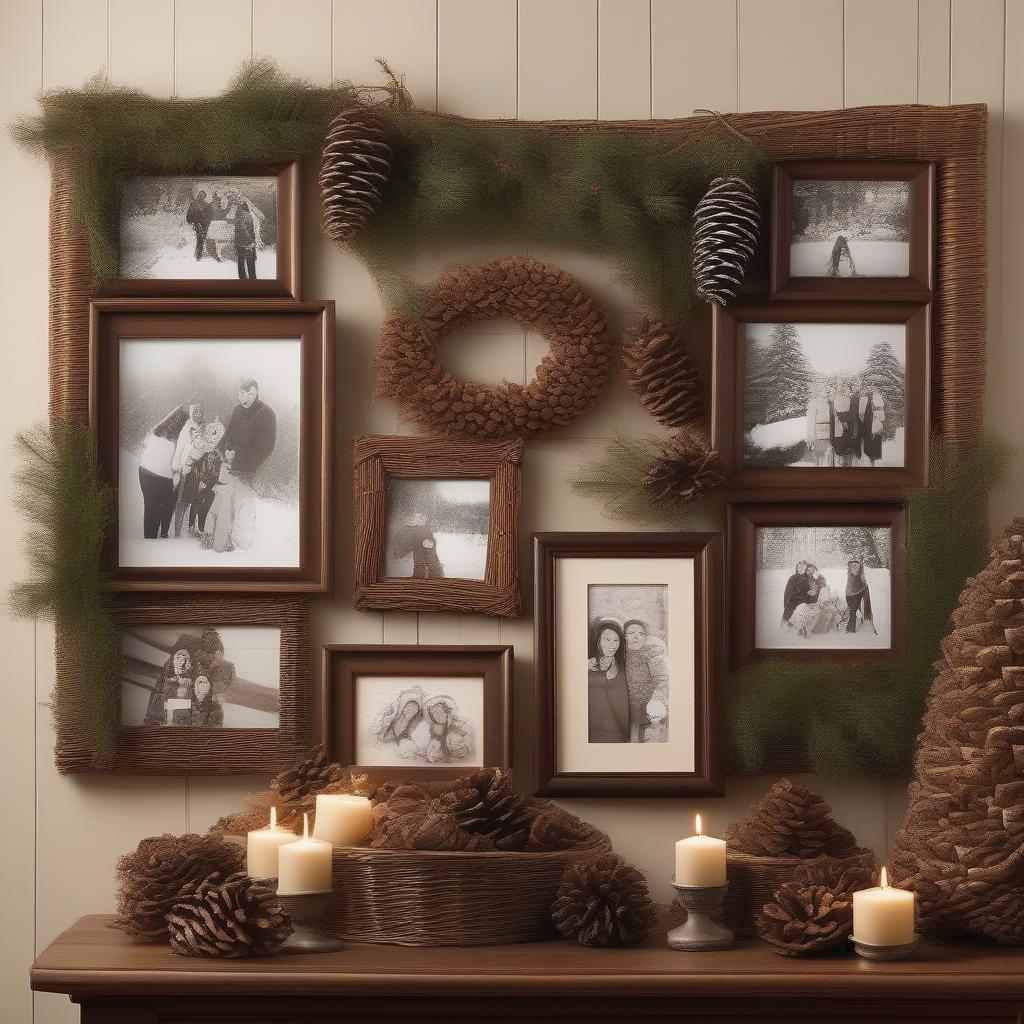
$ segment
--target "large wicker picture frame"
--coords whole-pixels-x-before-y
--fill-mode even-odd
[[[488,442],[400,436],[362,436],[354,440],[355,565],[354,607],[359,610],[388,609],[422,612],[447,611],[513,617],[519,614],[521,604],[518,568],[517,541],[523,447],[522,441]],[[386,577],[385,572],[389,481],[400,479],[441,480],[487,480],[491,484],[486,561],[483,579]]]

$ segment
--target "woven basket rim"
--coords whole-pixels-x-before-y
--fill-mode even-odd
[[[843,861],[864,857],[866,855],[875,856],[873,852],[866,848],[858,847],[843,855],[839,855],[832,853],[824,853],[811,857],[800,857],[795,855],[775,856],[749,854],[741,850],[727,849],[727,859],[740,860],[751,863],[774,864],[796,864],[809,863],[824,857],[829,857],[836,860]]]
[[[592,843],[562,850],[540,851],[536,850],[490,851],[451,851],[417,850],[334,845],[333,854],[350,854],[365,857],[375,857],[395,859],[405,858],[419,860],[454,860],[464,862],[476,860],[508,860],[551,861],[606,852],[611,849],[611,840],[602,834],[601,840]]]

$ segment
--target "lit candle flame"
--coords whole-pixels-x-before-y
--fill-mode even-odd
[[[696,835],[702,835],[702,821],[701,816],[698,812],[695,817],[695,825]]]
[[[304,833],[303,838],[309,840],[309,816],[308,812],[305,812],[303,817],[304,819]]]
[[[272,805],[270,809],[270,823],[269,827],[272,831],[277,828],[277,824],[276,805]]]
[[[884,889],[888,887],[888,883],[886,867],[882,866],[881,870],[880,879],[880,887]]]

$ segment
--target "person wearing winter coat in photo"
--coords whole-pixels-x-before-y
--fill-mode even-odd
[[[224,434],[224,426],[216,419],[195,433],[181,451],[177,467],[177,484],[174,520],[174,536],[179,538],[184,517],[189,513],[189,521],[186,528],[191,525],[191,506],[200,495],[200,476],[203,460],[215,452]]]
[[[195,261],[201,261],[205,250],[207,235],[213,215],[213,210],[211,204],[207,199],[205,190],[200,190],[190,204],[186,212],[186,221],[192,228],[196,236]]]
[[[624,663],[627,692],[629,697],[630,742],[667,742],[667,724],[669,697],[669,667],[666,643],[661,639],[651,635],[645,622],[635,619],[626,622],[624,626],[626,649]]]
[[[193,691],[191,705],[191,725],[201,727],[223,727],[224,721],[224,712],[221,704],[214,699],[211,682],[206,674],[201,673],[196,676],[193,685]]]
[[[173,514],[175,497],[174,462],[179,440],[190,421],[190,405],[182,403],[169,413],[145,435],[139,460],[139,482],[143,497],[143,537],[147,539],[166,538],[169,534]]]
[[[255,280],[256,276],[256,243],[257,237],[255,219],[246,201],[239,197],[236,201],[233,217],[237,270],[239,279]]]
[[[835,389],[833,384],[824,384],[819,394],[809,403],[806,415],[807,446],[809,455],[816,467],[831,465],[832,460],[835,412],[834,407]]]
[[[784,592],[784,607],[781,621],[783,625],[788,625],[794,612],[798,606],[806,601],[809,589],[809,580],[806,573],[807,563],[804,559],[797,563],[794,572],[787,581]]]
[[[145,725],[167,725],[167,709],[166,704],[168,700],[190,700],[192,695],[192,682],[193,660],[191,652],[185,648],[177,648],[173,653],[156,681],[152,690],[143,723]]]
[[[846,601],[849,611],[846,629],[846,633],[855,633],[857,629],[857,616],[860,611],[865,623],[873,623],[873,615],[869,585],[867,580],[863,562],[857,559],[849,559],[848,564],[848,575],[846,591]]]
[[[624,662],[624,646],[621,625],[614,619],[601,619],[593,629],[588,661],[588,742],[593,743],[624,743],[629,741],[629,698],[626,684]]]
[[[886,416],[884,397],[877,388],[869,387],[860,396],[857,409],[864,456],[868,459],[872,468],[882,457],[882,447]]]

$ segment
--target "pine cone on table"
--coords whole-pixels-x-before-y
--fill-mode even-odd
[[[188,834],[180,837],[166,834],[141,840],[135,851],[120,857],[115,871],[119,882],[115,927],[131,935],[155,937],[167,934],[166,916],[185,886],[199,883],[211,876],[226,877],[244,868],[246,854],[244,848],[215,835]]]
[[[754,806],[743,820],[730,826],[725,835],[731,849],[754,856],[812,858],[825,854],[835,857],[850,856],[859,852],[855,837],[832,818],[830,806],[820,795],[806,787],[784,778],[774,784],[765,796]]]
[[[462,780],[463,786],[454,792],[451,799],[451,814],[456,824],[468,834],[488,837],[498,850],[513,850],[522,848],[530,837],[530,823],[524,799],[510,787],[507,776],[498,768],[486,768]]]
[[[203,882],[191,883],[184,888],[167,917],[171,948],[180,955],[204,957],[245,958],[271,955],[293,932],[291,921],[282,910],[276,894],[272,888],[240,872],[223,879],[215,874]]]
[[[626,340],[623,350],[623,360],[629,385],[643,406],[659,423],[670,428],[681,428],[701,423],[705,418],[700,369],[686,350],[676,325],[657,319],[642,317],[626,332]]]
[[[711,446],[703,432],[692,427],[684,427],[662,444],[658,455],[649,468],[642,484],[654,500],[674,503],[682,505],[691,503],[725,483],[726,476],[721,455]]]
[[[589,946],[617,947],[642,942],[655,921],[655,912],[643,874],[612,852],[572,864],[566,868],[552,911],[553,922],[561,934]]]
[[[752,188],[744,179],[719,177],[713,180],[694,210],[693,254],[692,258],[694,278],[697,291],[706,301],[723,303],[734,297],[744,278],[747,266],[756,249],[760,227],[760,206]]]

